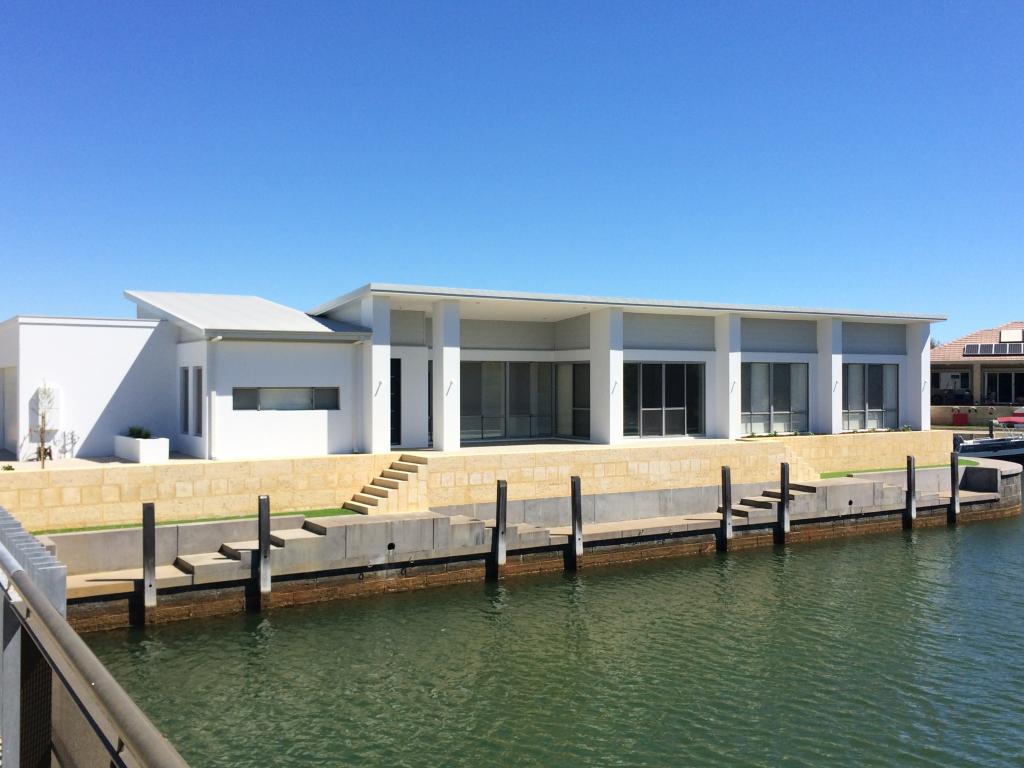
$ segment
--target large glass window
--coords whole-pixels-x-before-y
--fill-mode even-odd
[[[985,371],[984,375],[985,387],[984,392],[985,404],[1017,405],[1024,404],[1024,372],[994,371]]]
[[[232,410],[258,410],[262,411],[277,410],[340,410],[340,393],[337,387],[316,388],[300,387],[270,388],[232,388]]]
[[[189,388],[189,367],[181,367],[179,375],[179,418],[180,432],[187,435],[190,431]]]
[[[843,364],[843,388],[842,401],[844,430],[879,429],[892,429],[898,427],[898,366],[894,364],[851,364]]]
[[[695,434],[703,433],[703,365],[695,363],[625,363],[623,383],[623,435],[644,437]]]
[[[193,397],[193,417],[194,425],[193,434],[196,436],[202,436],[203,432],[203,404],[205,400],[203,384],[203,369],[195,366],[192,370],[194,396]]]
[[[766,434],[774,432],[805,432],[808,428],[808,365],[803,363],[742,363],[741,368],[741,417],[743,432],[747,434]]]
[[[552,364],[531,362],[488,362],[461,362],[460,404],[462,439],[470,441],[485,439],[548,437],[552,435],[554,423]]]

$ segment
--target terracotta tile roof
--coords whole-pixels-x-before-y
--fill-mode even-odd
[[[1024,355],[970,356],[966,358],[963,354],[965,344],[971,344],[1000,343],[1000,331],[1007,329],[1024,329],[1024,321],[1012,321],[998,327],[978,330],[962,337],[941,345],[931,350],[931,362],[936,363],[983,363],[989,365],[1007,363],[1024,363]]]

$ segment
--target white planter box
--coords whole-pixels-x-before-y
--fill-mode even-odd
[[[114,451],[116,457],[138,463],[166,463],[169,459],[169,440],[165,438],[153,438],[143,439],[117,435],[114,439]]]

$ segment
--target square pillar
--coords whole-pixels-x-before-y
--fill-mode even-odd
[[[364,453],[384,453],[391,450],[390,435],[390,411],[391,407],[390,386],[390,298],[369,295],[360,301],[360,320],[363,325],[371,329],[372,337],[362,343],[361,370],[362,413],[359,448]]]
[[[713,381],[709,381],[708,414],[708,436],[713,437],[735,439],[742,435],[741,416],[741,318],[734,314],[715,316],[715,360]]]
[[[623,312],[619,309],[603,309],[590,312],[590,442],[605,444],[620,443],[623,437]]]
[[[901,416],[901,424],[908,424],[913,430],[930,430],[930,422],[930,322],[917,322],[906,325],[907,358],[906,395],[906,413]]]
[[[984,384],[983,380],[982,367],[981,363],[972,363],[970,370],[970,381],[973,404],[978,405],[982,403],[984,392]]]
[[[432,319],[433,393],[433,445],[435,449],[444,451],[457,450],[460,446],[461,427],[460,416],[461,401],[460,376],[461,351],[460,332],[460,308],[457,301],[445,300],[436,302],[433,307]]]
[[[834,318],[826,318],[817,320],[817,382],[813,384],[815,395],[815,405],[811,423],[811,431],[817,434],[836,434],[842,431],[842,321]]]

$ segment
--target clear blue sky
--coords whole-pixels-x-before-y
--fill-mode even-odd
[[[943,339],[1021,316],[1018,274],[1024,252],[1024,7],[1021,3],[761,2],[304,2],[7,2],[0,19],[0,317],[20,313],[125,315],[132,310],[120,295],[124,288],[253,293],[305,309],[369,280],[613,295],[939,312],[951,318],[934,332]]]

